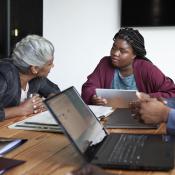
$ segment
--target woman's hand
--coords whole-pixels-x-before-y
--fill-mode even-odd
[[[33,96],[33,97],[26,100],[20,104],[20,108],[22,112],[22,115],[26,115],[35,114],[46,110],[43,103],[42,98],[37,95]]]
[[[42,101],[42,98],[38,96],[33,96],[33,97],[26,100],[17,106],[6,108],[4,109],[6,120],[7,118],[18,117],[25,116],[38,113],[46,110]]]
[[[93,95],[91,101],[93,105],[106,105],[107,103],[107,99],[103,98],[99,96]]]

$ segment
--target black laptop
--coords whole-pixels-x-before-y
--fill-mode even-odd
[[[138,119],[133,117],[132,114],[131,110],[128,108],[118,108],[108,116],[105,121],[104,126],[106,128],[126,128],[143,129],[157,129],[159,125],[151,124],[146,124],[142,122],[138,121]]]
[[[45,100],[45,103],[57,122],[62,126],[65,133],[71,142],[75,147],[80,155],[82,155],[87,161],[100,166],[104,168],[127,169],[162,170],[168,170],[174,168],[174,138],[169,135],[149,135],[130,134],[116,133],[108,134],[104,128],[100,123],[96,117],[85,103],[84,103],[79,94],[74,87],[70,87],[60,93]]]

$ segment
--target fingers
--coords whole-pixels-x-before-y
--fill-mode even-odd
[[[139,99],[138,101],[134,101],[130,102],[130,105],[129,106],[131,110],[131,114],[133,118],[134,118],[140,122],[144,122],[145,117],[143,112],[146,112],[142,109],[145,109],[145,105],[147,105],[147,102],[143,101],[145,102],[141,102]]]
[[[151,120],[151,118],[148,118],[150,117],[144,114],[143,114],[141,115],[140,116],[140,120],[146,124],[154,124],[154,122],[155,121]]]
[[[66,174],[67,175],[113,175],[110,173],[106,172],[102,169],[96,166],[88,164],[88,165],[85,166],[79,169],[78,169]]]
[[[158,97],[157,100],[161,102],[166,105],[167,105],[167,101],[163,98],[162,97]]]
[[[129,105],[130,108],[133,115],[134,116],[135,115],[139,115],[141,106],[141,104],[147,102],[151,100],[150,96],[147,94],[140,92],[138,92],[137,90],[136,95],[138,98],[138,100],[130,102]]]
[[[131,111],[131,115],[135,118],[139,115],[140,107],[141,103],[138,101],[133,101],[129,103],[129,107]]]
[[[43,102],[42,98],[38,96],[33,96],[32,98],[33,112],[35,114],[46,110],[44,105]]]
[[[92,103],[96,105],[106,105],[107,104],[107,100],[106,99],[99,96],[94,95],[92,98]]]
[[[43,101],[41,97],[37,96],[33,96],[35,97],[32,97],[32,102],[38,104],[36,103],[41,103]]]
[[[150,102],[149,102],[147,103],[142,103],[141,106],[139,113],[140,113],[139,118],[140,116],[140,120],[146,124],[154,124],[154,122],[155,124],[154,119],[156,116],[152,117],[151,107],[149,106],[153,106],[151,105],[155,103],[153,102],[154,103]]]
[[[137,90],[136,95],[140,101],[149,101],[151,98],[148,94],[140,92],[139,93]]]
[[[88,164],[89,165],[85,165],[85,166],[81,168],[68,173],[65,175],[92,175],[90,174],[95,173],[93,166]]]

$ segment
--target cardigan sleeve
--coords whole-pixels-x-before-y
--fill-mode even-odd
[[[166,98],[175,97],[175,85],[173,81],[168,77],[166,77],[160,69],[150,62],[141,60],[138,60],[134,68],[136,80],[136,83],[139,91],[147,93],[152,97],[162,97]]]
[[[40,79],[40,84],[41,82],[40,87],[38,91],[38,93],[42,96],[46,98],[51,94],[55,94],[60,92],[60,90],[58,86],[52,82],[47,78],[44,77]]]
[[[83,84],[82,89],[82,93],[81,95],[83,99],[86,102],[84,103],[91,104],[91,99],[92,97],[95,93],[95,89],[98,87],[100,87],[100,65],[99,63],[95,69],[92,74],[91,74],[87,77],[87,81]]]
[[[98,64],[93,72],[87,77],[87,81],[84,83],[82,87],[82,91],[81,95],[86,104],[91,104],[91,99],[94,94],[96,94],[95,89],[98,88],[110,88],[114,72],[114,70],[111,66],[110,61],[110,57],[103,57]]]

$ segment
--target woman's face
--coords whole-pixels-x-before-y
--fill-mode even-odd
[[[42,66],[39,70],[37,76],[42,77],[47,77],[47,76],[49,73],[52,67],[53,68],[54,67],[53,60],[53,58],[48,61],[47,62],[47,63]]]
[[[127,67],[132,64],[133,61],[136,55],[134,53],[132,48],[128,43],[126,40],[120,39],[116,39],[116,40],[113,44],[112,48],[111,49],[110,56],[111,54],[111,59],[113,66],[120,68],[124,68]]]

